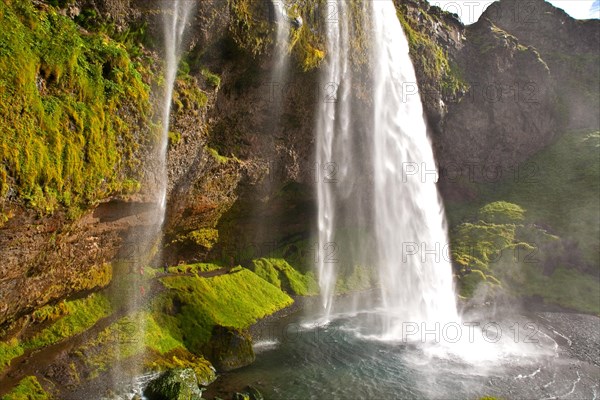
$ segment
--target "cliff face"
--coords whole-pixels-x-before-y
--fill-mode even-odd
[[[287,84],[272,81],[274,31],[269,3],[244,0],[204,0],[197,2],[197,10],[176,87],[169,148],[169,207],[165,230],[165,259],[170,263],[210,256],[238,261],[247,246],[260,246],[306,236],[311,228],[313,164],[314,112],[319,100],[318,69],[326,50],[316,22],[320,17],[319,0],[298,2],[296,10],[305,24],[292,30],[294,41]],[[598,81],[598,21],[576,21],[541,0],[532,14],[540,21],[533,25],[510,19],[517,1],[503,0],[490,7],[477,24],[465,27],[455,17],[421,0],[395,0],[407,36],[439,165],[456,176],[457,172],[481,180],[519,164],[554,140],[567,127],[597,127]],[[133,188],[106,188],[75,213],[64,201],[49,212],[41,211],[19,193],[17,169],[0,170],[8,174],[0,194],[1,213],[0,246],[3,258],[0,283],[0,326],[10,322],[47,303],[108,284],[111,277],[110,263],[121,257],[129,239],[145,229],[151,209],[153,177],[150,168],[143,168],[152,140],[151,114],[131,109],[122,118],[137,143],[126,158],[140,163],[113,163],[119,183],[134,181]],[[72,2],[59,1],[58,13],[77,22],[84,35],[99,31],[116,42],[132,39],[136,46],[128,48],[138,72],[142,74],[149,93],[160,93],[160,13],[157,1],[84,0]],[[464,188],[442,177],[441,185],[444,195],[466,195]],[[139,99],[149,110],[157,98]],[[48,12],[49,6],[42,2],[37,5],[39,13]],[[280,225],[268,227],[273,219]]]
[[[534,47],[548,66],[552,77],[552,85],[558,94],[559,116],[570,129],[598,128],[600,116],[598,112],[599,106],[598,89],[600,82],[598,46],[600,42],[600,20],[575,20],[563,11],[542,0],[529,1],[526,5],[514,0],[503,0],[491,5],[483,15],[499,28],[511,33],[525,45]]]
[[[445,196],[469,196],[460,182],[473,181],[493,182],[513,174],[519,164],[548,145],[568,128],[598,128],[598,49],[599,20],[578,21],[543,0],[521,3],[517,1],[501,0],[488,7],[477,23],[465,27],[455,17],[424,1],[396,1],[407,32],[412,30],[422,34],[427,40],[409,35],[413,59],[439,165],[442,173],[440,186]],[[426,64],[435,58],[437,53],[444,55],[447,60],[437,72]]]

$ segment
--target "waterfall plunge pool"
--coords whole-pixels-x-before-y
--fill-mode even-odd
[[[205,398],[224,397],[249,385],[257,387],[267,399],[472,399],[490,396],[506,399],[595,399],[599,397],[600,365],[600,319],[596,316],[546,312],[491,319],[472,315],[463,316],[464,321],[478,322],[479,326],[465,322],[461,330],[462,338],[454,344],[456,328],[440,326],[438,332],[434,327],[426,332],[415,332],[405,340],[388,340],[377,335],[380,316],[376,311],[335,314],[329,323],[319,320],[309,321],[300,313],[262,327],[262,338],[255,343],[256,362],[248,367],[222,375],[205,393]],[[412,331],[414,324],[405,323],[406,331]],[[427,341],[421,341],[421,334],[425,334]]]

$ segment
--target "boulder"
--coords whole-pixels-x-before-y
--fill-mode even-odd
[[[151,382],[145,390],[144,395],[150,400],[197,400],[201,399],[202,391],[199,387],[196,375],[193,369],[189,368],[178,368],[167,371]]]
[[[254,362],[255,357],[250,336],[246,333],[231,327],[215,326],[212,332],[212,336],[205,353],[213,365],[219,371],[229,371],[246,366]]]

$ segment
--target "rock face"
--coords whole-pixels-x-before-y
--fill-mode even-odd
[[[241,250],[237,246],[269,244],[268,248],[294,238],[308,236],[314,210],[312,183],[316,177],[313,161],[314,112],[320,100],[318,67],[325,54],[314,15],[319,15],[316,0],[297,1],[303,25],[294,27],[299,38],[291,56],[289,74],[286,82],[272,82],[274,31],[265,2],[243,0],[198,0],[195,19],[191,25],[185,61],[190,73],[178,80],[171,123],[173,137],[168,148],[169,195],[163,254],[169,263],[202,259],[209,255],[228,260]],[[567,128],[598,127],[598,45],[600,21],[576,21],[542,0],[528,1],[525,11],[519,0],[502,0],[490,6],[477,24],[465,27],[456,17],[422,0],[394,0],[409,42],[438,164],[450,174],[481,180],[496,179],[500,168],[504,173],[548,145]],[[128,197],[112,194],[71,220],[60,210],[49,216],[40,216],[12,193],[0,199],[0,251],[4,259],[0,269],[0,326],[5,326],[39,307],[79,292],[105,286],[111,280],[110,263],[127,257],[128,240],[145,229],[151,212],[152,173],[147,171],[141,179],[142,192]],[[111,25],[118,35],[131,30],[146,31],[143,50],[158,74],[160,60],[161,14],[158,0],[82,0],[69,2],[63,13],[78,21],[85,15],[92,29]],[[441,177],[442,194],[465,196],[465,188]],[[133,123],[134,137],[145,136]],[[359,99],[366,88],[357,88],[355,97]],[[143,142],[138,157],[145,160]]]
[[[252,346],[251,339],[248,334],[244,333],[232,328],[216,326],[213,330],[211,339],[205,354],[218,371],[229,371],[249,365],[255,360],[255,355]]]
[[[488,7],[482,17],[488,19],[499,28],[512,34],[524,45],[534,47],[548,66],[552,76],[552,84],[559,96],[558,100],[560,108],[558,117],[563,119],[569,129],[593,128],[598,129],[600,116],[598,110],[600,106],[598,92],[600,81],[598,66],[600,59],[598,48],[600,41],[600,23],[599,19],[575,20],[562,10],[543,0],[535,0],[524,3],[514,0],[501,0]]]
[[[453,14],[446,13],[422,0],[396,0],[409,40],[424,108],[428,120],[437,160],[442,174],[440,184],[444,196],[466,195],[460,184],[460,180],[497,181],[513,173],[520,163],[549,144],[568,128],[598,128],[598,39],[600,24],[598,20],[578,21],[543,0],[537,0],[525,3],[514,0],[503,0],[493,3],[475,24],[464,27]]]
[[[186,369],[174,369],[166,372],[151,382],[145,390],[144,395],[150,400],[200,400],[202,396],[202,392],[199,388],[198,384],[198,380],[193,369],[188,368]]]
[[[557,114],[557,99],[552,82],[550,70],[534,48],[525,46],[515,37],[497,27],[487,19],[483,18],[466,29],[466,44],[456,55],[457,62],[469,87],[466,93],[448,106],[448,113],[443,122],[442,132],[435,140],[440,168],[465,172],[470,168],[474,179],[480,181],[490,179],[503,171],[508,171],[550,143],[556,136],[561,126]]]

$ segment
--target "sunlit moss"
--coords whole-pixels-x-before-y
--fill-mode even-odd
[[[55,321],[29,339],[22,341],[15,339],[5,342],[0,342],[0,369],[9,364],[11,360],[27,351],[38,349],[58,342],[88,329],[100,319],[108,316],[112,311],[111,305],[107,298],[100,294],[93,294],[85,298],[71,301],[63,301],[56,305],[48,305],[36,311],[33,315],[34,321],[39,322]]]
[[[52,398],[42,387],[35,376],[29,376],[18,382],[20,383],[7,394],[2,397],[1,400],[48,400]]]
[[[318,286],[312,272],[303,274],[294,269],[286,260],[273,258],[263,258],[252,261],[252,269],[256,274],[268,282],[289,293],[297,295],[313,295],[318,293]]]
[[[218,325],[244,329],[248,327],[259,319],[271,314],[293,303],[292,299],[278,288],[262,279],[257,275],[245,268],[239,271],[211,278],[182,277],[167,277],[160,280],[170,290],[159,298],[157,305],[160,312],[156,314],[160,325],[168,328],[169,332],[184,343],[188,349],[195,353],[200,353],[204,344],[210,339],[213,326]]]
[[[81,203],[89,203],[121,189],[125,171],[136,163],[131,154],[137,145],[131,128],[124,121],[124,109],[143,117],[150,112],[149,90],[124,47],[105,36],[94,34],[83,34],[73,21],[59,14],[53,7],[37,8],[31,1],[0,2],[0,119],[3,131],[0,137],[0,156],[2,163],[0,170],[0,196],[5,195],[10,186],[32,207],[44,212],[51,212],[60,205],[71,206]]]
[[[406,10],[406,6],[398,8],[398,16],[405,34],[409,43],[409,49],[411,58],[418,68],[428,77],[431,82],[435,82],[440,87],[420,87],[423,92],[430,90],[452,96],[458,92],[467,89],[468,85],[463,78],[458,66],[451,62],[445,50],[426,34],[421,31],[421,24],[416,20],[408,16]],[[436,23],[443,24],[443,18],[433,17],[424,11],[420,13],[426,18],[434,18],[439,19]],[[427,82],[421,82],[422,86],[427,86]]]

